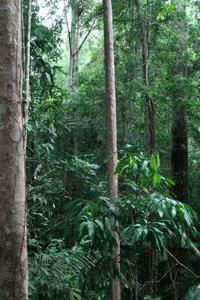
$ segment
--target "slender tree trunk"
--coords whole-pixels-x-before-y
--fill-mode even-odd
[[[179,47],[179,49],[173,49],[177,54],[177,65],[173,65],[170,70],[171,78],[174,86],[172,88],[172,110],[171,131],[172,137],[171,160],[171,175],[175,181],[175,185],[173,188],[173,192],[177,199],[184,202],[188,200],[188,148],[187,125],[187,105],[186,101],[187,93],[187,86],[186,82],[187,72],[187,37],[185,19],[185,0],[183,0],[178,2],[176,1],[173,2],[177,11],[182,12],[182,16],[174,20],[175,23],[173,27],[176,31],[177,37],[177,44]]]
[[[187,31],[185,21],[185,0],[178,1],[176,0],[173,3],[177,12],[182,13],[182,17],[174,19],[173,27],[176,31],[177,37],[177,44],[180,48],[172,50],[177,53],[177,64],[172,66],[170,70],[171,79],[173,84],[172,91],[172,102],[171,125],[171,137],[172,141],[171,154],[171,175],[175,182],[175,186],[173,188],[173,193],[178,200],[184,202],[188,201],[188,145],[187,122],[187,85],[186,81],[187,75]]]
[[[1,38],[0,49],[0,142],[0,235],[0,299],[5,300],[28,300],[27,283],[27,262],[26,239],[26,227],[25,188],[24,160],[23,141],[22,107],[21,94],[21,69],[22,65],[21,48],[21,1],[17,0],[0,0],[0,34]]]
[[[149,56],[149,52],[148,39],[145,32],[145,27],[140,6],[140,4],[139,0],[132,0],[134,4],[136,7],[138,18],[139,24],[140,36],[142,52],[142,69],[143,79],[145,87],[145,104],[146,116],[147,140],[147,149],[150,154],[152,154],[155,150],[155,106],[150,91],[149,69],[149,61],[148,63]]]
[[[138,19],[139,24],[140,36],[142,52],[142,68],[143,80],[145,88],[145,112],[146,126],[147,146],[147,150],[149,154],[153,154],[155,150],[155,136],[156,138],[155,129],[155,106],[150,91],[149,66],[149,50],[148,35],[145,31],[145,26],[140,4],[140,0],[132,0],[136,8]],[[150,249],[149,254],[149,294],[153,296],[155,293],[154,285],[156,273],[156,252],[154,249]]]
[[[175,182],[175,186],[173,186],[173,193],[177,198],[179,200],[185,202],[188,200],[188,150],[187,127],[187,110],[186,105],[180,98],[179,101],[174,98],[172,106],[172,121],[171,130],[172,138],[171,161],[171,175]]]
[[[69,41],[70,45],[70,67],[69,74],[70,72],[69,81],[69,87],[74,88],[76,81],[78,70],[78,66],[79,46],[79,30],[80,15],[81,13],[79,1],[75,0],[74,0],[72,4],[70,5],[71,9],[72,20],[71,21],[71,30],[68,28]]]
[[[30,89],[30,62],[31,64],[30,57],[30,50],[31,34],[31,30],[32,10],[32,0],[28,0],[27,5],[28,3],[27,16],[27,22],[26,41],[26,56],[25,75],[25,79],[24,77],[25,84],[25,88],[24,107],[24,129],[25,127],[24,134],[24,146],[25,152],[26,154],[27,136],[27,130],[26,128],[28,123],[29,113],[29,108],[31,100]]]
[[[77,74],[78,70],[78,55],[79,33],[79,5],[76,1],[72,6],[72,25],[71,34],[72,50],[70,54],[70,85],[73,86],[75,85],[76,81]]]
[[[106,128],[107,132],[106,136],[107,154],[109,158],[108,165],[108,181],[109,195],[111,202],[115,203],[118,196],[118,177],[115,173],[115,169],[117,164],[117,128],[116,105],[115,75],[114,56],[113,26],[112,5],[111,0],[103,0],[104,22],[104,40],[105,62],[105,77],[106,99]],[[118,234],[116,230],[113,234],[114,243],[114,262],[115,268],[118,273],[120,272],[120,242]],[[112,282],[112,300],[121,300],[121,291],[120,280],[118,275],[116,275]]]
[[[69,85],[73,90],[74,86],[75,88],[78,70],[79,53],[83,46],[87,40],[95,24],[96,18],[94,18],[93,22],[87,33],[80,44],[79,45],[80,33],[80,18],[83,11],[83,6],[82,8],[83,2],[79,0],[68,1],[70,0],[64,0],[65,13],[68,35],[70,55],[69,80]],[[71,11],[71,28],[68,21],[68,16],[69,8]]]
[[[171,176],[174,180],[175,184],[172,189],[173,195],[180,201],[184,202],[188,201],[188,148],[187,125],[187,84],[186,80],[187,76],[187,31],[185,17],[186,17],[185,6],[186,0],[173,0],[172,3],[175,9],[175,13],[172,25],[176,39],[176,43],[174,46],[174,39],[172,40],[171,49],[172,53],[176,53],[177,57],[176,63],[170,65],[169,73],[171,78],[171,99],[172,103],[171,122],[171,138],[172,142],[171,147]],[[176,279],[180,269],[178,266],[172,270],[170,275],[172,280],[173,294],[174,300],[178,299],[182,292],[181,288],[177,289],[176,284]],[[180,262],[184,262],[186,255],[185,250],[181,248],[174,248],[172,251],[174,256],[179,258]],[[175,263],[175,261],[170,260],[172,267]]]

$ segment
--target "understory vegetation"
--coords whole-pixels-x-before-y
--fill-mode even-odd
[[[110,159],[106,151],[106,126],[105,83],[103,41],[103,10],[101,1],[90,0],[80,1],[41,1],[31,0],[30,93],[29,120],[26,127],[27,135],[26,161],[28,216],[29,290],[31,300],[112,300],[110,289],[113,278],[119,278],[121,285],[121,300],[200,300],[200,236],[199,230],[200,196],[199,172],[200,168],[200,103],[199,99],[200,59],[200,2],[194,0],[168,1],[154,0],[112,1],[113,12],[115,72],[116,79],[118,158],[115,174],[119,179],[119,193],[112,202],[108,194],[107,165]],[[120,270],[114,265],[116,244],[115,232],[120,238]],[[27,38],[28,2],[24,0],[23,5],[25,43]]]

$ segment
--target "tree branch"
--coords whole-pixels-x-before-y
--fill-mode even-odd
[[[90,34],[95,24],[96,20],[96,18],[95,18],[92,24],[92,25],[84,38],[78,49],[73,55],[75,56],[79,53],[83,46]]]
[[[194,276],[194,277],[199,278],[200,278],[200,276],[196,274],[190,269],[178,260],[163,244],[163,247],[168,254],[181,266]]]

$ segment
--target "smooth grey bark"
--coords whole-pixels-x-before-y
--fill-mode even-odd
[[[0,299],[5,300],[28,300],[28,294],[27,258],[26,239],[26,216],[25,193],[25,181],[24,160],[23,137],[22,105],[21,88],[22,61],[21,50],[21,0],[0,0],[0,35],[1,39],[0,48]]]
[[[106,137],[107,155],[109,159],[108,164],[108,184],[110,201],[114,204],[118,196],[118,177],[115,173],[117,162],[118,157],[117,150],[117,127],[116,104],[115,74],[114,55],[113,26],[112,5],[111,0],[103,0],[104,24],[104,40],[105,74],[106,103]],[[114,266],[119,275],[120,269],[120,240],[117,231],[113,232],[114,246],[113,261],[114,259]],[[112,282],[112,300],[121,300],[121,287],[120,280],[118,275],[116,275]]]
[[[72,17],[71,36],[70,57],[70,86],[74,86],[76,82],[76,80],[78,69],[78,59],[79,53],[78,49],[79,41],[79,22],[80,14],[79,1],[73,1],[75,2],[71,5],[72,13]]]
[[[79,0],[74,0],[69,2],[68,0],[64,0],[65,17],[66,21],[68,35],[69,45],[70,57],[69,78],[69,85],[73,90],[74,86],[75,88],[78,71],[79,54],[81,50],[91,33],[95,24],[96,20],[96,18],[94,18],[94,20],[91,26],[82,41],[79,44],[80,38],[80,21],[81,15],[84,9],[83,2]],[[70,8],[71,10],[71,29],[70,27],[67,14]]]

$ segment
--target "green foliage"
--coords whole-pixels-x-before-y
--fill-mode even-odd
[[[82,249],[78,247],[74,247],[70,250],[65,250],[64,246],[62,241],[58,240],[52,240],[52,242],[45,251],[40,251],[31,258],[30,263],[30,299],[67,299],[81,299],[81,292],[80,287],[84,282],[84,278],[90,270],[94,267],[97,262],[97,260],[94,255],[89,255],[85,253]]]
[[[172,244],[183,247],[190,247],[191,239],[197,231],[195,225],[198,216],[190,206],[173,199],[167,193],[166,187],[171,181],[159,175],[161,179],[158,187],[160,191],[154,191],[154,175],[160,165],[158,156],[148,159],[141,153],[138,155],[125,154],[119,162],[116,170],[124,182],[122,186],[124,190],[121,196],[114,205],[110,202],[108,198],[101,197],[94,202],[86,203],[84,207],[80,212],[79,217],[83,221],[80,225],[80,230],[81,244],[88,249],[94,249],[100,251],[102,256],[108,265],[111,257],[108,253],[112,253],[113,242],[112,235],[113,231],[118,231],[121,242],[121,251],[127,251],[127,247],[133,248],[137,255],[141,255],[141,251],[146,252],[153,248],[161,255],[161,262],[168,253],[166,251]],[[122,274],[126,283],[126,277],[129,274],[125,266],[130,259],[128,256],[124,261],[123,254],[121,258]],[[115,271],[111,269],[109,277]],[[119,229],[116,224],[120,224]]]
[[[113,0],[115,39],[115,55],[117,99],[119,161],[116,172],[119,176],[119,195],[115,205],[109,202],[107,191],[105,140],[104,83],[103,58],[102,6],[100,1],[81,1],[84,8],[80,18],[80,44],[96,18],[95,28],[79,54],[79,72],[76,86],[72,92],[68,85],[69,49],[65,50],[66,34],[61,31],[65,24],[55,15],[59,4],[52,0],[48,0],[49,13],[54,19],[53,26],[46,27],[38,17],[38,8],[33,0],[32,36],[31,41],[31,94],[32,98],[28,128],[27,171],[28,227],[30,278],[30,296],[32,300],[59,299],[108,300],[110,282],[116,272],[113,267],[113,243],[112,232],[117,229],[121,243],[121,267],[122,299],[132,299],[137,294],[140,300],[148,293],[149,252],[153,250],[156,254],[157,279],[156,284],[157,294],[164,299],[173,299],[169,267],[169,252],[173,252],[174,247],[187,249],[187,257],[184,263],[195,273],[199,274],[199,262],[190,251],[191,241],[199,248],[199,228],[197,216],[191,206],[199,212],[199,156],[199,91],[198,87],[200,62],[199,47],[199,1],[186,2],[187,17],[177,14],[176,7],[164,0],[140,1],[142,15],[149,44],[150,93],[156,106],[156,146],[159,153],[151,156],[146,155],[146,126],[144,102],[145,88],[141,71],[141,39],[136,8],[127,1]],[[176,183],[169,178],[171,139],[169,130],[171,103],[177,95],[181,100],[187,88],[189,155],[189,190],[190,198],[187,204],[181,202],[182,199],[174,199],[171,190]],[[183,30],[173,22],[184,19],[187,24],[187,80],[179,75],[170,76],[185,57],[182,43],[178,43],[181,39]],[[198,284],[190,273],[180,267],[177,277],[176,286],[181,298],[190,287]],[[189,294],[189,299],[196,295],[196,287]],[[154,299],[151,295],[144,299]]]
[[[185,296],[183,300],[196,300],[200,299],[200,286],[194,286],[192,287],[191,287]]]
[[[161,300],[161,298],[159,297],[154,298],[154,297],[149,296],[145,296],[144,299],[145,300]]]

